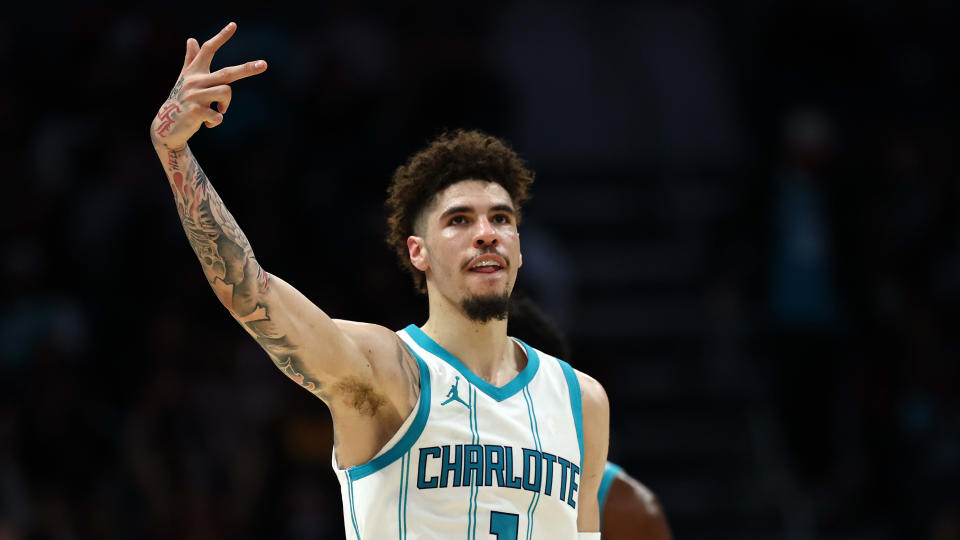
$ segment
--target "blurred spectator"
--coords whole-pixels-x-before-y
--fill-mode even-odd
[[[832,126],[822,111],[798,109],[785,119],[781,163],[776,173],[771,208],[774,221],[768,225],[775,235],[770,270],[773,348],[772,359],[776,366],[779,398],[790,450],[803,477],[817,482],[826,474],[835,456],[836,446],[834,421],[840,386],[839,298],[836,293],[832,201],[828,200],[831,165],[835,153]]]

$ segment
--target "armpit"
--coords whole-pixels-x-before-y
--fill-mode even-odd
[[[342,401],[362,415],[373,417],[387,401],[383,396],[376,392],[372,385],[368,382],[357,377],[349,377],[339,381],[334,387],[334,392],[338,397]]]

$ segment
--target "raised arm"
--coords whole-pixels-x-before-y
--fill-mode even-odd
[[[232,23],[200,47],[195,39],[188,39],[184,64],[176,84],[151,124],[151,138],[167,176],[186,235],[216,296],[243,328],[262,346],[279,369],[301,386],[326,402],[337,417],[374,418],[382,408],[389,411],[390,402],[412,401],[400,391],[394,400],[390,388],[402,388],[396,381],[406,381],[408,388],[414,385],[409,364],[396,363],[398,342],[392,332],[381,327],[333,320],[290,285],[269,274],[260,266],[246,237],[203,171],[187,144],[187,140],[204,124],[210,128],[220,124],[229,107],[232,93],[229,84],[239,79],[261,73],[266,70],[266,62],[258,61],[210,72],[212,56],[235,33],[236,25]],[[391,358],[382,370],[378,371],[376,358]]]

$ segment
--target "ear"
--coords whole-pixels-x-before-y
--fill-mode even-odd
[[[420,271],[426,272],[429,268],[429,255],[427,251],[425,242],[422,237],[414,236],[409,236],[407,240],[407,246],[410,259],[413,266]]]

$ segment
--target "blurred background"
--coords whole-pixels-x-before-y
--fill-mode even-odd
[[[392,170],[444,128],[477,128],[508,139],[538,175],[521,229],[526,262],[517,285],[564,330],[572,346],[571,361],[604,383],[612,405],[611,458],[658,494],[677,539],[960,539],[960,337],[960,198],[957,152],[958,3],[893,1],[755,2],[584,3],[423,1],[282,3],[254,8],[224,1],[208,5],[19,5],[0,14],[0,136],[5,171],[0,232],[0,539],[340,538],[343,534],[339,489],[330,468],[331,426],[325,405],[287,380],[215,300],[186,240],[147,129],[180,71],[187,36],[204,41],[233,19],[240,29],[214,60],[214,68],[263,57],[271,66],[264,75],[235,83],[233,103],[222,127],[200,131],[189,144],[248,236],[263,267],[293,284],[332,316],[400,327],[426,320],[426,306],[384,242],[384,194]]]

